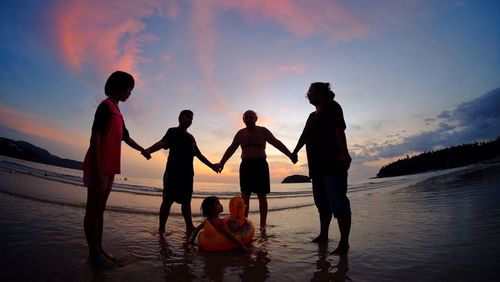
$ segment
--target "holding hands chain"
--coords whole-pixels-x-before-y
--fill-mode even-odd
[[[142,149],[141,151],[141,155],[143,155],[147,160],[151,159],[151,155],[149,151],[149,149]]]

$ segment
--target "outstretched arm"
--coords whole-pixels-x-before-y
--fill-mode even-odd
[[[147,153],[151,154],[165,147],[165,141],[161,140],[157,142],[150,147],[145,150]]]
[[[204,220],[200,225],[197,226],[193,232],[192,232],[187,241],[187,244],[192,245],[193,245],[199,232],[203,229],[205,222]]]
[[[298,160],[298,153],[302,148],[305,144],[306,142],[305,131],[306,133],[307,122],[305,126],[301,135],[302,136],[300,136],[295,148],[292,153],[293,157],[297,160]]]
[[[239,137],[239,133],[237,133],[234,138],[232,142],[225,152],[222,158],[219,163],[219,168],[221,172],[223,168],[228,159],[231,157],[240,145]]]
[[[269,130],[265,129],[265,131],[266,141],[272,145],[288,157],[289,157],[294,164],[295,162],[296,164],[297,160],[289,150],[281,141],[274,137],[274,136]]]
[[[130,137],[129,137],[125,140],[124,140],[126,144],[130,146],[132,148],[140,152],[146,159],[150,159],[151,157],[149,153],[141,146],[135,141]]]
[[[212,164],[198,149],[198,154],[196,156],[200,161],[209,167],[213,170],[218,173],[218,166],[216,164]]]

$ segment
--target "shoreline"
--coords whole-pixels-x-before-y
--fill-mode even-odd
[[[0,193],[0,230],[0,247],[5,252],[0,261],[2,277],[15,280],[83,280],[208,281],[236,281],[240,280],[261,281],[403,281],[483,280],[500,275],[500,265],[497,261],[497,255],[500,251],[500,211],[497,207],[500,194],[496,186],[500,178],[500,164],[433,177],[408,187],[369,189],[349,194],[353,213],[349,255],[343,259],[328,254],[337,246],[339,236],[335,221],[330,225],[330,238],[327,244],[317,245],[309,241],[319,233],[319,219],[314,206],[274,211],[268,214],[268,229],[266,233],[257,232],[249,252],[207,253],[199,251],[198,246],[188,250],[181,247],[185,239],[183,217],[176,216],[170,217],[167,224],[167,233],[163,240],[157,233],[157,215],[135,214],[106,210],[103,240],[107,250],[123,259],[124,266],[110,270],[95,270],[86,263],[87,251],[83,231],[83,208],[40,202]],[[18,187],[34,184],[52,191],[53,187],[45,187],[47,183],[22,176],[15,181]],[[259,222],[258,213],[252,213],[248,218],[255,223]],[[195,226],[201,222],[201,218],[194,217]],[[68,189],[72,192],[84,189]]]

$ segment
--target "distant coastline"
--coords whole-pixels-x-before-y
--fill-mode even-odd
[[[412,157],[406,156],[406,158],[398,160],[382,167],[377,174],[377,178],[406,175],[420,173],[435,170],[439,170],[464,166],[477,163],[486,162],[496,162],[500,161],[500,136],[496,140],[485,142],[477,142],[455,146],[439,150],[423,153]]]
[[[36,162],[51,165],[67,168],[82,170],[83,166],[83,163],[75,160],[61,158],[52,154],[46,150],[24,141],[16,141],[6,138],[0,137],[0,154],[3,155],[14,158]]]

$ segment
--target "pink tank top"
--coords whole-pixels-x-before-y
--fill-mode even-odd
[[[102,101],[101,103],[106,103],[109,107],[111,113],[111,117],[105,130],[101,135],[100,142],[100,155],[101,167],[103,175],[119,174],[120,172],[121,145],[123,130],[123,117],[117,105],[108,98]],[[92,155],[91,148],[89,148],[84,160],[84,172],[92,172]]]

